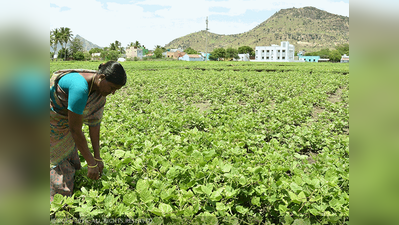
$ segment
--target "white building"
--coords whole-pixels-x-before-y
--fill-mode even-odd
[[[250,61],[250,58],[249,53],[245,53],[247,54],[238,54],[239,57],[240,58],[235,61]]]
[[[292,62],[294,61],[294,57],[295,47],[292,45],[287,41],[285,42],[281,42],[281,46],[276,45],[268,46],[256,46],[255,51],[255,60],[253,61],[272,62]]]
[[[126,51],[126,57],[132,59],[134,59],[134,57],[140,58],[140,60],[143,56],[143,50],[139,48],[132,46],[131,47],[127,47],[125,51]]]

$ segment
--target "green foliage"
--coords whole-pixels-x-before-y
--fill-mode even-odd
[[[244,54],[249,53],[250,56],[255,56],[255,54],[254,49],[248,46],[242,46],[238,48],[238,53],[240,54]]]
[[[64,44],[64,47],[62,48],[66,49],[66,46],[67,44],[71,39],[73,35],[71,29],[67,27],[62,27],[59,29],[60,35],[60,41],[61,45]],[[64,53],[64,60],[65,60],[73,54],[69,53],[68,52],[67,50],[65,55]]]
[[[316,52],[313,52],[305,53],[305,56],[320,56],[322,58],[329,58],[331,52],[330,50],[326,48]]]
[[[58,55],[57,58],[60,59],[64,59],[68,58],[72,56],[71,53],[72,52],[68,49],[63,48],[58,51]]]
[[[54,54],[55,53],[50,51],[50,58],[53,58]]]
[[[187,48],[183,51],[187,54],[198,54],[198,52],[190,47]]]
[[[80,60],[85,60],[85,56],[83,52],[79,51],[77,53],[76,51],[73,55],[73,59],[75,60],[82,61]]]
[[[226,58],[230,58],[239,59],[238,52],[238,50],[231,47],[230,47],[226,49]]]
[[[214,49],[210,54],[209,59],[214,60],[219,60],[221,58],[226,58],[226,50],[223,48],[216,48],[218,49]]]
[[[100,48],[93,48],[89,50],[90,55],[94,53],[100,53],[104,50]]]
[[[98,220],[120,218],[133,220],[148,218],[155,224],[349,224],[349,64],[331,64],[230,62],[188,62],[178,61],[158,62],[144,61],[136,62],[130,61],[123,64],[128,76],[128,84],[115,94],[108,97],[101,126],[100,151],[105,164],[104,173],[99,181],[87,179],[87,164],[83,162],[83,169],[76,172],[74,197],[55,196],[54,201],[50,206],[50,215],[56,218]],[[71,67],[69,62],[50,62],[50,72]],[[74,68],[96,69],[99,62],[75,62]]]
[[[154,54],[155,58],[162,58],[162,53],[164,52],[162,48],[157,48],[154,50]]]
[[[340,62],[341,58],[341,55],[339,51],[338,50],[335,50],[331,51],[331,52],[329,56],[330,61],[333,62]]]
[[[330,61],[335,62],[339,62],[341,58],[341,56],[345,54],[349,56],[349,44],[343,44],[338,46],[337,46],[335,50],[330,51],[330,50],[326,48],[316,52],[313,52],[305,53],[305,56],[320,56],[321,58],[330,59]]]
[[[343,44],[336,47],[336,50],[339,51],[340,54],[342,55],[347,54],[345,55],[349,56],[349,44],[347,43],[345,44]]]
[[[120,56],[120,52],[116,50],[110,50],[106,51],[102,51],[101,53],[101,57],[105,59],[107,61],[112,60],[116,61],[119,57]]]
[[[85,52],[83,53],[84,55],[84,60],[91,60],[91,54],[89,52]]]
[[[75,59],[75,53],[79,52],[83,52],[83,45],[82,41],[78,38],[73,38],[71,42],[69,48],[71,52],[71,53]]]

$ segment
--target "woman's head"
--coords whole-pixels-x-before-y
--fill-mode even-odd
[[[109,61],[107,62],[99,65],[98,69],[99,79],[99,90],[102,95],[105,96],[114,92],[119,89],[126,84],[127,77],[124,69],[120,63],[113,61]]]

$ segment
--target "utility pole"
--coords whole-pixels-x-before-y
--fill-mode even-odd
[[[206,17],[206,48],[205,57],[205,61],[207,61],[207,46],[208,32],[209,28],[208,30],[208,17]]]

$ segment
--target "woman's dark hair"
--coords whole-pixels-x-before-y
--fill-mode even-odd
[[[108,62],[100,64],[98,68],[98,74],[104,74],[106,80],[115,84],[124,86],[126,83],[127,78],[126,73],[124,69],[120,63],[113,61],[108,61]]]

